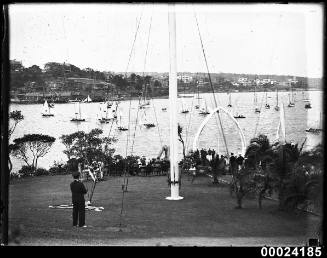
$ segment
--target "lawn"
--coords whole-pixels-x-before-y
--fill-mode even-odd
[[[248,245],[302,245],[307,243],[308,238],[316,237],[316,233],[321,218],[316,216],[301,212],[288,213],[277,210],[277,202],[269,200],[264,201],[261,211],[257,206],[256,200],[247,198],[244,202],[244,209],[235,209],[236,203],[235,199],[230,196],[228,188],[222,185],[217,187],[212,185],[209,178],[199,178],[192,183],[184,176],[180,194],[185,198],[180,201],[169,201],[164,198],[170,195],[170,190],[167,184],[167,177],[163,176],[143,177],[129,177],[128,191],[125,195],[121,232],[119,229],[122,194],[121,186],[123,181],[122,177],[110,177],[105,181],[98,183],[94,193],[92,205],[104,207],[104,211],[86,211],[86,224],[90,227],[72,229],[71,209],[50,209],[48,205],[65,204],[71,204],[71,195],[69,185],[72,180],[70,175],[47,176],[28,178],[13,181],[10,186],[10,195],[9,226],[10,230],[21,227],[21,245],[193,245],[216,245],[220,246],[231,245],[241,246]]]

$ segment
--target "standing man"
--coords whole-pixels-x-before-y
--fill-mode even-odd
[[[236,163],[236,158],[232,152],[231,154],[231,158],[230,156],[229,164],[231,172],[231,174],[234,174],[237,164]]]
[[[87,190],[82,182],[79,180],[80,174],[79,172],[74,172],[73,175],[74,180],[70,185],[71,190],[72,194],[73,210],[73,226],[77,228],[77,222],[79,222],[79,227],[87,227],[85,224],[85,201],[84,196],[87,192]]]
[[[244,159],[241,154],[240,152],[239,155],[236,160],[237,166],[238,164],[238,166],[239,171],[242,167]]]

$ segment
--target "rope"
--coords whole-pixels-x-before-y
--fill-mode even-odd
[[[154,99],[151,97],[153,109],[154,109],[155,118],[157,126],[159,138],[161,146],[162,147],[163,147],[163,143],[161,135],[158,121],[156,113],[156,111],[154,103]]]
[[[185,147],[187,151],[189,143],[188,133],[189,129],[192,116],[193,110],[193,106],[194,98],[192,98],[191,107],[191,112],[187,128],[186,127],[186,132],[185,143],[186,141]]]
[[[253,138],[256,136],[258,125],[260,120],[262,105],[263,105],[264,93],[262,96],[260,108],[259,110],[260,110],[259,116],[258,116],[256,124],[254,133]]]
[[[205,61],[206,66],[210,84],[213,95],[213,97],[216,109],[218,107],[216,97],[215,99],[215,94],[209,70],[207,61],[203,44],[202,39],[198,22],[197,17],[194,11],[194,14],[197,26],[199,36],[201,44],[203,54]],[[220,115],[219,111],[217,111],[217,115],[219,120],[220,126],[222,133],[225,145],[227,156],[229,159],[229,153],[228,149],[227,142],[220,117]]]
[[[133,153],[133,149],[135,140],[136,132],[137,128],[138,120],[139,109],[141,101],[141,95],[139,98],[139,102],[137,108],[137,114],[135,124],[134,131],[133,140],[131,148],[131,156]]]
[[[122,217],[124,205],[124,203],[125,189],[127,188],[128,178],[126,182],[126,168],[125,166],[124,173],[123,183],[122,192],[121,209],[120,214],[119,225],[120,231],[121,229]],[[138,32],[140,23],[142,18],[143,10],[142,8],[142,14],[141,12],[140,18],[138,22],[137,27],[135,34],[134,39],[131,50],[129,56],[128,63],[125,72],[125,76],[127,76],[127,73],[129,65],[134,47]],[[128,132],[130,132],[130,118],[131,106],[131,102],[132,98],[130,97],[129,109],[128,126]],[[127,136],[126,150],[125,152],[127,158],[127,153],[129,141],[130,133],[128,133]],[[126,188],[125,186],[126,183]]]
[[[134,47],[138,32],[140,23],[142,18],[143,13],[143,9],[142,12],[140,16],[140,18],[138,22],[136,31],[134,36],[134,40],[132,46],[129,56],[128,62],[127,65],[125,72],[125,76],[127,76],[127,72],[129,67],[130,62],[133,50],[134,50]]]

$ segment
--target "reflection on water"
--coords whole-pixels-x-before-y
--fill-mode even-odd
[[[137,108],[138,100],[122,101],[119,106],[124,121],[130,121],[129,131],[117,131],[117,123],[102,124],[98,122],[99,103],[81,103],[81,115],[87,121],[79,123],[69,121],[75,116],[74,104],[56,104],[54,110],[55,117],[41,117],[42,104],[21,105],[11,104],[10,110],[21,110],[25,118],[18,126],[12,136],[11,140],[29,133],[38,133],[47,134],[57,139],[49,154],[39,160],[39,166],[47,168],[52,165],[54,161],[67,160],[66,156],[63,154],[64,146],[60,141],[59,137],[64,134],[69,134],[79,130],[88,131],[94,128],[102,128],[104,136],[114,136],[119,140],[113,146],[116,150],[115,154],[128,155],[132,154],[140,156],[156,157],[163,144],[169,144],[169,110],[168,99],[154,99],[150,106],[145,111],[147,120],[156,124],[158,121],[159,126],[148,129],[136,123],[137,111],[139,119],[144,113]],[[232,93],[232,107],[228,108],[229,96],[225,93],[216,94],[217,103],[235,115],[240,114],[245,115],[246,119],[238,119],[239,124],[243,131],[247,142],[257,134],[266,134],[271,141],[275,140],[280,113],[274,110],[276,103],[276,93],[269,91],[267,100],[271,107],[270,109],[265,109],[265,94],[261,92],[257,93],[257,98],[261,108],[261,113],[254,113],[253,92]],[[320,123],[320,115],[322,111],[322,91],[311,91],[306,94],[311,99],[312,109],[305,109],[301,91],[295,93],[295,107],[288,108],[288,92],[279,92],[279,104],[284,103],[286,127],[286,140],[302,143],[307,136],[306,148],[310,148],[322,141],[322,134],[316,135],[304,132],[306,128],[316,126]],[[183,129],[183,137],[188,149],[192,148],[194,137],[205,116],[199,115],[195,105],[205,100],[209,109],[214,107],[213,97],[211,93],[200,94],[202,99],[188,98],[183,99],[190,112],[186,114],[179,113],[182,107],[182,101],[178,98],[178,119]],[[220,153],[225,152],[224,142],[217,117],[213,116],[201,133],[198,143],[199,148],[215,148]],[[225,134],[229,152],[238,153],[241,149],[240,137],[234,124],[228,119],[226,114],[220,113],[223,129]],[[14,159],[13,164],[15,170],[19,169],[23,162]],[[167,107],[167,112],[162,111],[163,107]],[[182,154],[182,145],[178,151]]]

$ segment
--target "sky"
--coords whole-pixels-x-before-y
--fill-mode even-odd
[[[26,68],[35,64],[43,68],[45,63],[50,62],[71,63],[83,69],[88,67],[102,71],[127,72],[169,72],[169,51],[168,8],[167,4],[60,4],[9,4],[10,59],[20,60]],[[177,66],[178,72],[206,72],[206,68],[195,17],[197,18],[210,73],[224,72],[229,73],[290,75],[321,78],[323,73],[323,5],[315,4],[223,4],[175,4],[176,18]]]

